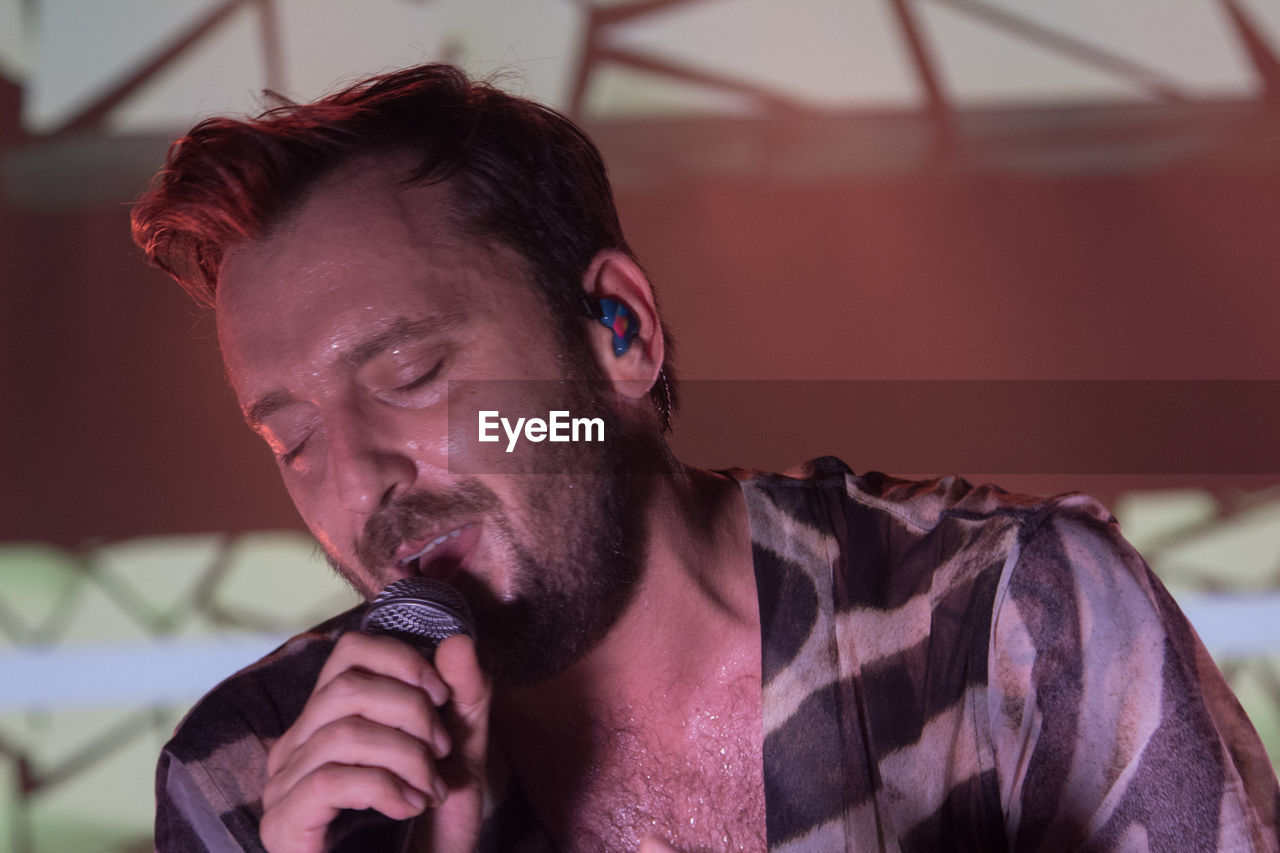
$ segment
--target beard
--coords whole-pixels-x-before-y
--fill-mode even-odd
[[[481,662],[496,684],[510,687],[532,683],[553,676],[580,659],[602,640],[633,598],[641,580],[645,555],[634,493],[616,479],[592,484],[572,483],[572,489],[581,498],[567,502],[576,506],[567,514],[547,521],[542,531],[562,543],[556,555],[550,558],[510,535],[515,565],[515,596],[507,602],[496,601],[486,587],[473,590]]]
[[[470,477],[445,490],[407,492],[369,518],[356,545],[356,557],[371,575],[389,565],[401,543],[420,538],[425,532],[450,527],[452,521],[482,520],[491,541],[497,540],[509,565],[507,588],[501,596],[483,580],[486,566],[473,567],[477,572],[460,572],[451,581],[467,601],[475,617],[479,662],[497,686],[512,687],[533,683],[555,675],[583,657],[602,640],[632,600],[643,574],[646,536],[642,526],[648,495],[647,478],[636,471],[628,451],[640,449],[624,436],[616,442],[577,445],[570,468],[583,474],[514,474],[521,505],[520,526],[492,489]],[[379,590],[363,588],[357,574],[329,555],[333,569],[370,600]],[[623,436],[621,425],[612,417],[606,427]],[[584,460],[582,454],[593,454],[599,458]]]

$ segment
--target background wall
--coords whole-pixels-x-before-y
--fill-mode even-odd
[[[658,176],[620,186],[619,201],[630,237],[655,280],[678,345],[680,374],[688,380],[975,380],[1274,380],[1280,377],[1280,349],[1274,346],[1274,318],[1280,315],[1280,245],[1273,238],[1280,215],[1280,170],[1272,160],[1233,162],[1197,159],[1135,173],[1035,174],[965,170],[796,181],[751,174]],[[0,439],[10,449],[0,501],[0,537],[77,545],[93,539],[179,531],[216,531],[298,526],[267,452],[243,426],[222,377],[211,316],[203,314],[164,276],[146,267],[128,237],[124,199],[87,208],[38,210],[10,205],[3,210],[0,309],[5,394]],[[786,467],[811,454],[838,453],[856,469],[1019,476],[1016,487],[1039,492],[1082,487],[1107,497],[1160,473],[1220,488],[1268,482],[1278,471],[1267,436],[1235,429],[1208,438],[1238,444],[1234,467],[1202,469],[1190,435],[1185,468],[1059,469],[1055,444],[1070,436],[1043,436],[1043,468],[980,468],[986,459],[957,455],[922,465],[839,426],[840,414],[821,411],[786,416],[824,429],[810,436],[776,421],[786,413],[758,405],[749,423],[697,422],[677,430],[676,441],[703,464]],[[1171,424],[1143,421],[1139,413],[1099,439],[1122,443],[1136,431],[1160,437]],[[1274,399],[1274,386],[1258,385],[1255,393]],[[599,129],[606,149],[617,128]]]

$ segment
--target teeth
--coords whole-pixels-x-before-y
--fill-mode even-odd
[[[405,558],[401,562],[402,565],[408,565],[419,559],[433,550],[439,545],[450,539],[459,537],[463,531],[475,526],[474,523],[468,523],[462,527],[454,529],[437,537],[430,542],[420,551]]]

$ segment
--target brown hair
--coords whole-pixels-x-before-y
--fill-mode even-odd
[[[429,64],[369,78],[315,102],[275,107],[250,120],[213,118],[202,121],[171,147],[164,166],[132,211],[133,238],[150,260],[175,278],[201,305],[213,305],[223,253],[232,243],[264,237],[326,175],[357,157],[407,151],[421,158],[408,182],[450,182],[454,203],[453,218],[460,229],[514,249],[529,262],[535,285],[559,323],[556,332],[567,345],[583,344],[580,278],[598,251],[614,248],[633,256],[622,233],[604,163],[594,144],[573,122],[551,109],[470,79],[453,65]],[[669,381],[659,381],[651,393],[660,412],[671,410]]]

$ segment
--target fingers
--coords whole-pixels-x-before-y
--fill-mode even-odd
[[[351,669],[334,676],[327,684],[316,690],[293,725],[272,748],[268,758],[268,774],[273,775],[280,770],[286,757],[303,745],[321,728],[344,718],[355,717],[403,732],[432,746],[436,758],[446,756],[451,750],[451,739],[433,704],[423,689],[395,679],[361,670]]]
[[[348,633],[336,643],[301,714],[268,752],[268,778],[263,791],[262,840],[271,853],[320,853],[327,827],[341,809],[375,809],[393,819],[406,819],[443,803],[450,793],[436,764],[455,749],[440,708],[451,699],[451,687],[414,648],[391,638]],[[474,692],[475,678],[465,667],[465,654],[459,683]]]
[[[419,794],[418,798],[426,805],[438,805],[447,796],[447,789],[435,769],[433,747],[400,730],[375,723],[360,717],[344,717],[324,725],[284,759],[284,763],[269,779],[264,792],[264,805],[272,805],[300,784],[305,777],[322,770],[328,765],[374,767],[392,774],[400,785]]]
[[[376,673],[427,689],[437,706],[447,700],[447,688],[420,652],[403,642],[384,636],[374,636],[352,631],[340,638],[318,677],[314,690],[322,688],[333,678],[350,669],[360,669]]]
[[[342,809],[374,809],[393,819],[406,819],[420,813],[427,804],[424,796],[386,771],[373,767],[327,764],[304,777],[278,800],[265,809],[259,828],[260,838],[269,853],[318,853],[323,850],[328,825]]]

